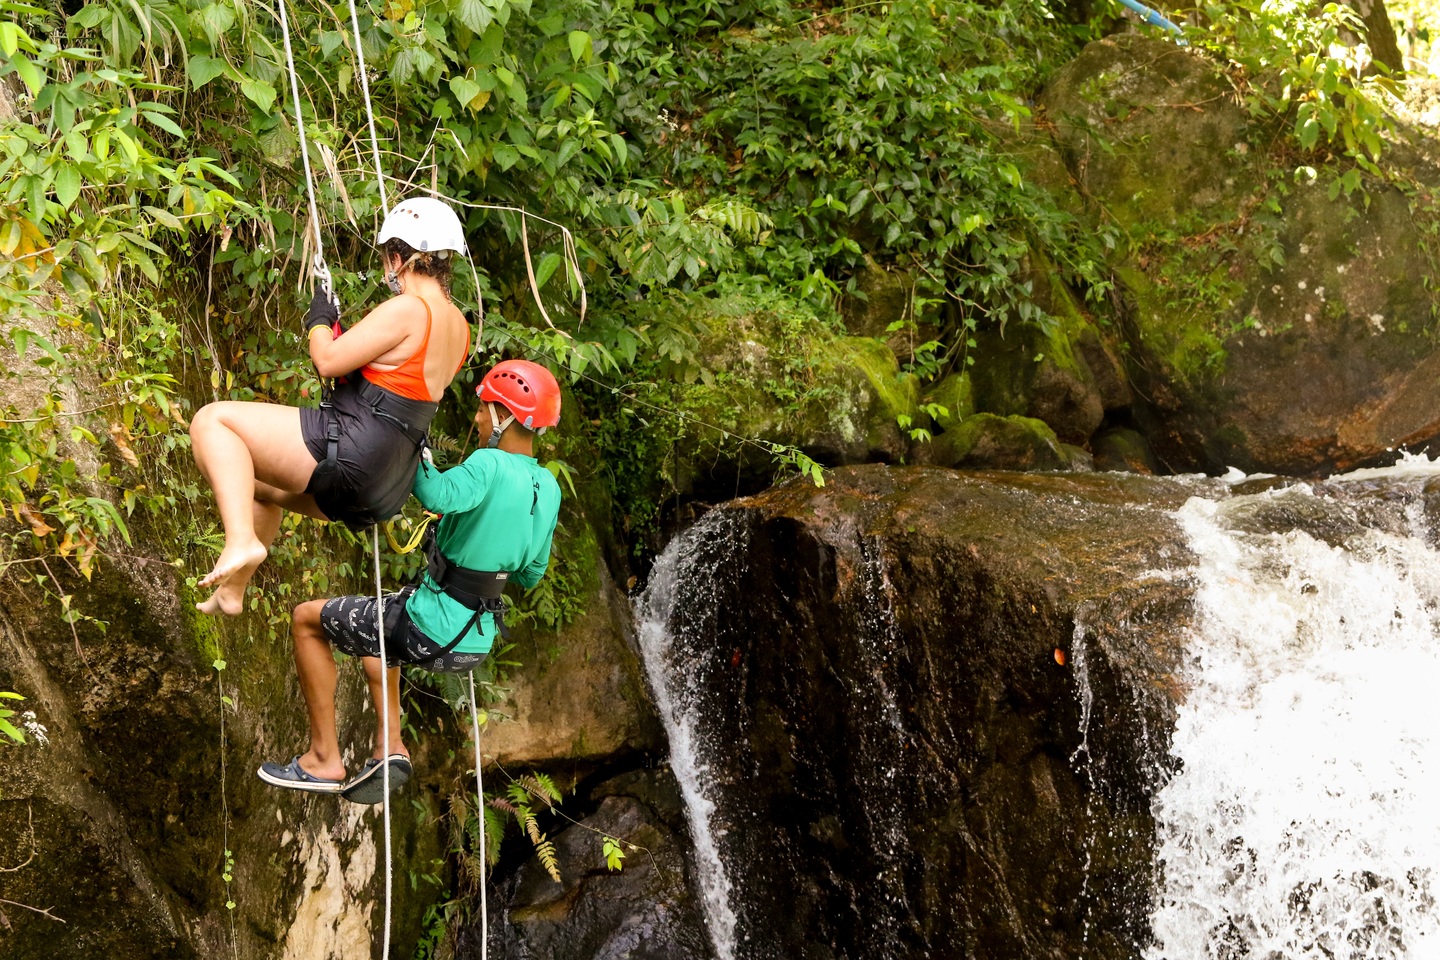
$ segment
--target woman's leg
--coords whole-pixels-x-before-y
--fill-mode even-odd
[[[302,494],[317,463],[303,442],[298,409],[272,404],[227,401],[205,405],[191,423],[192,450],[195,460],[214,490],[225,536],[225,546],[212,570],[198,585],[217,587],[215,594],[197,608],[206,613],[238,614],[242,610],[244,589],[253,573],[268,553],[268,542],[279,528],[279,499],[314,500]],[[263,508],[257,495],[263,492],[274,497]]]

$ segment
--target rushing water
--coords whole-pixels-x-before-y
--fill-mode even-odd
[[[1440,957],[1440,817],[1440,639],[1440,555],[1430,544],[1419,484],[1438,473],[1432,463],[1411,461],[1394,471],[1361,473],[1317,491],[1305,485],[1222,500],[1192,499],[1179,514],[1196,556],[1197,634],[1170,751],[1182,766],[1153,798],[1163,874],[1151,923],[1155,941],[1144,953],[1146,960],[1344,960]],[[1385,489],[1348,490],[1383,477]]]
[[[686,805],[705,921],[718,960],[732,960],[736,955],[737,916],[731,903],[732,885],[718,850],[725,826],[714,822],[714,784],[708,754],[711,748],[702,735],[703,711],[719,706],[707,692],[708,659],[699,653],[706,645],[686,641],[704,636],[719,604],[713,592],[718,582],[708,571],[743,554],[743,528],[734,515],[715,512],[702,519],[692,530],[674,540],[653,566],[650,584],[639,608],[639,638],[646,670],[670,744],[670,762]]]

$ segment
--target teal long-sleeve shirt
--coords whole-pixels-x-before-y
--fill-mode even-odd
[[[437,541],[440,551],[453,563],[473,570],[506,571],[527,590],[536,585],[547,570],[561,496],[558,482],[532,457],[490,449],[479,449],[458,466],[442,471],[422,460],[417,470],[413,492],[427,510],[444,515],[438,524]],[[443,646],[454,638],[474,612],[444,594],[427,573],[406,606],[412,622],[431,640]],[[496,633],[493,614],[484,613],[454,649],[464,653],[489,653]]]

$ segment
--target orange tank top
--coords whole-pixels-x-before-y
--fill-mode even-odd
[[[429,304],[421,297],[417,297],[425,308],[427,317],[425,334],[420,345],[414,354],[393,370],[381,371],[367,364],[361,368],[361,374],[370,382],[402,397],[425,402],[434,402],[430,396],[424,370],[433,320]],[[466,349],[456,369],[458,373],[469,353],[468,329],[467,328]]]

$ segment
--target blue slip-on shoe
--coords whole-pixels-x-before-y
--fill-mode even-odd
[[[306,792],[328,794],[339,794],[345,785],[342,781],[319,778],[305,771],[301,766],[298,754],[287,764],[283,765],[272,762],[265,762],[257,771],[257,775],[267,783],[281,788]]]
[[[366,761],[363,769],[342,786],[341,795],[346,799],[359,804],[371,805],[382,802],[385,795],[385,772],[381,761],[371,758]],[[399,754],[392,754],[384,761],[389,767],[390,792],[393,796],[410,778],[413,769],[409,758]]]

